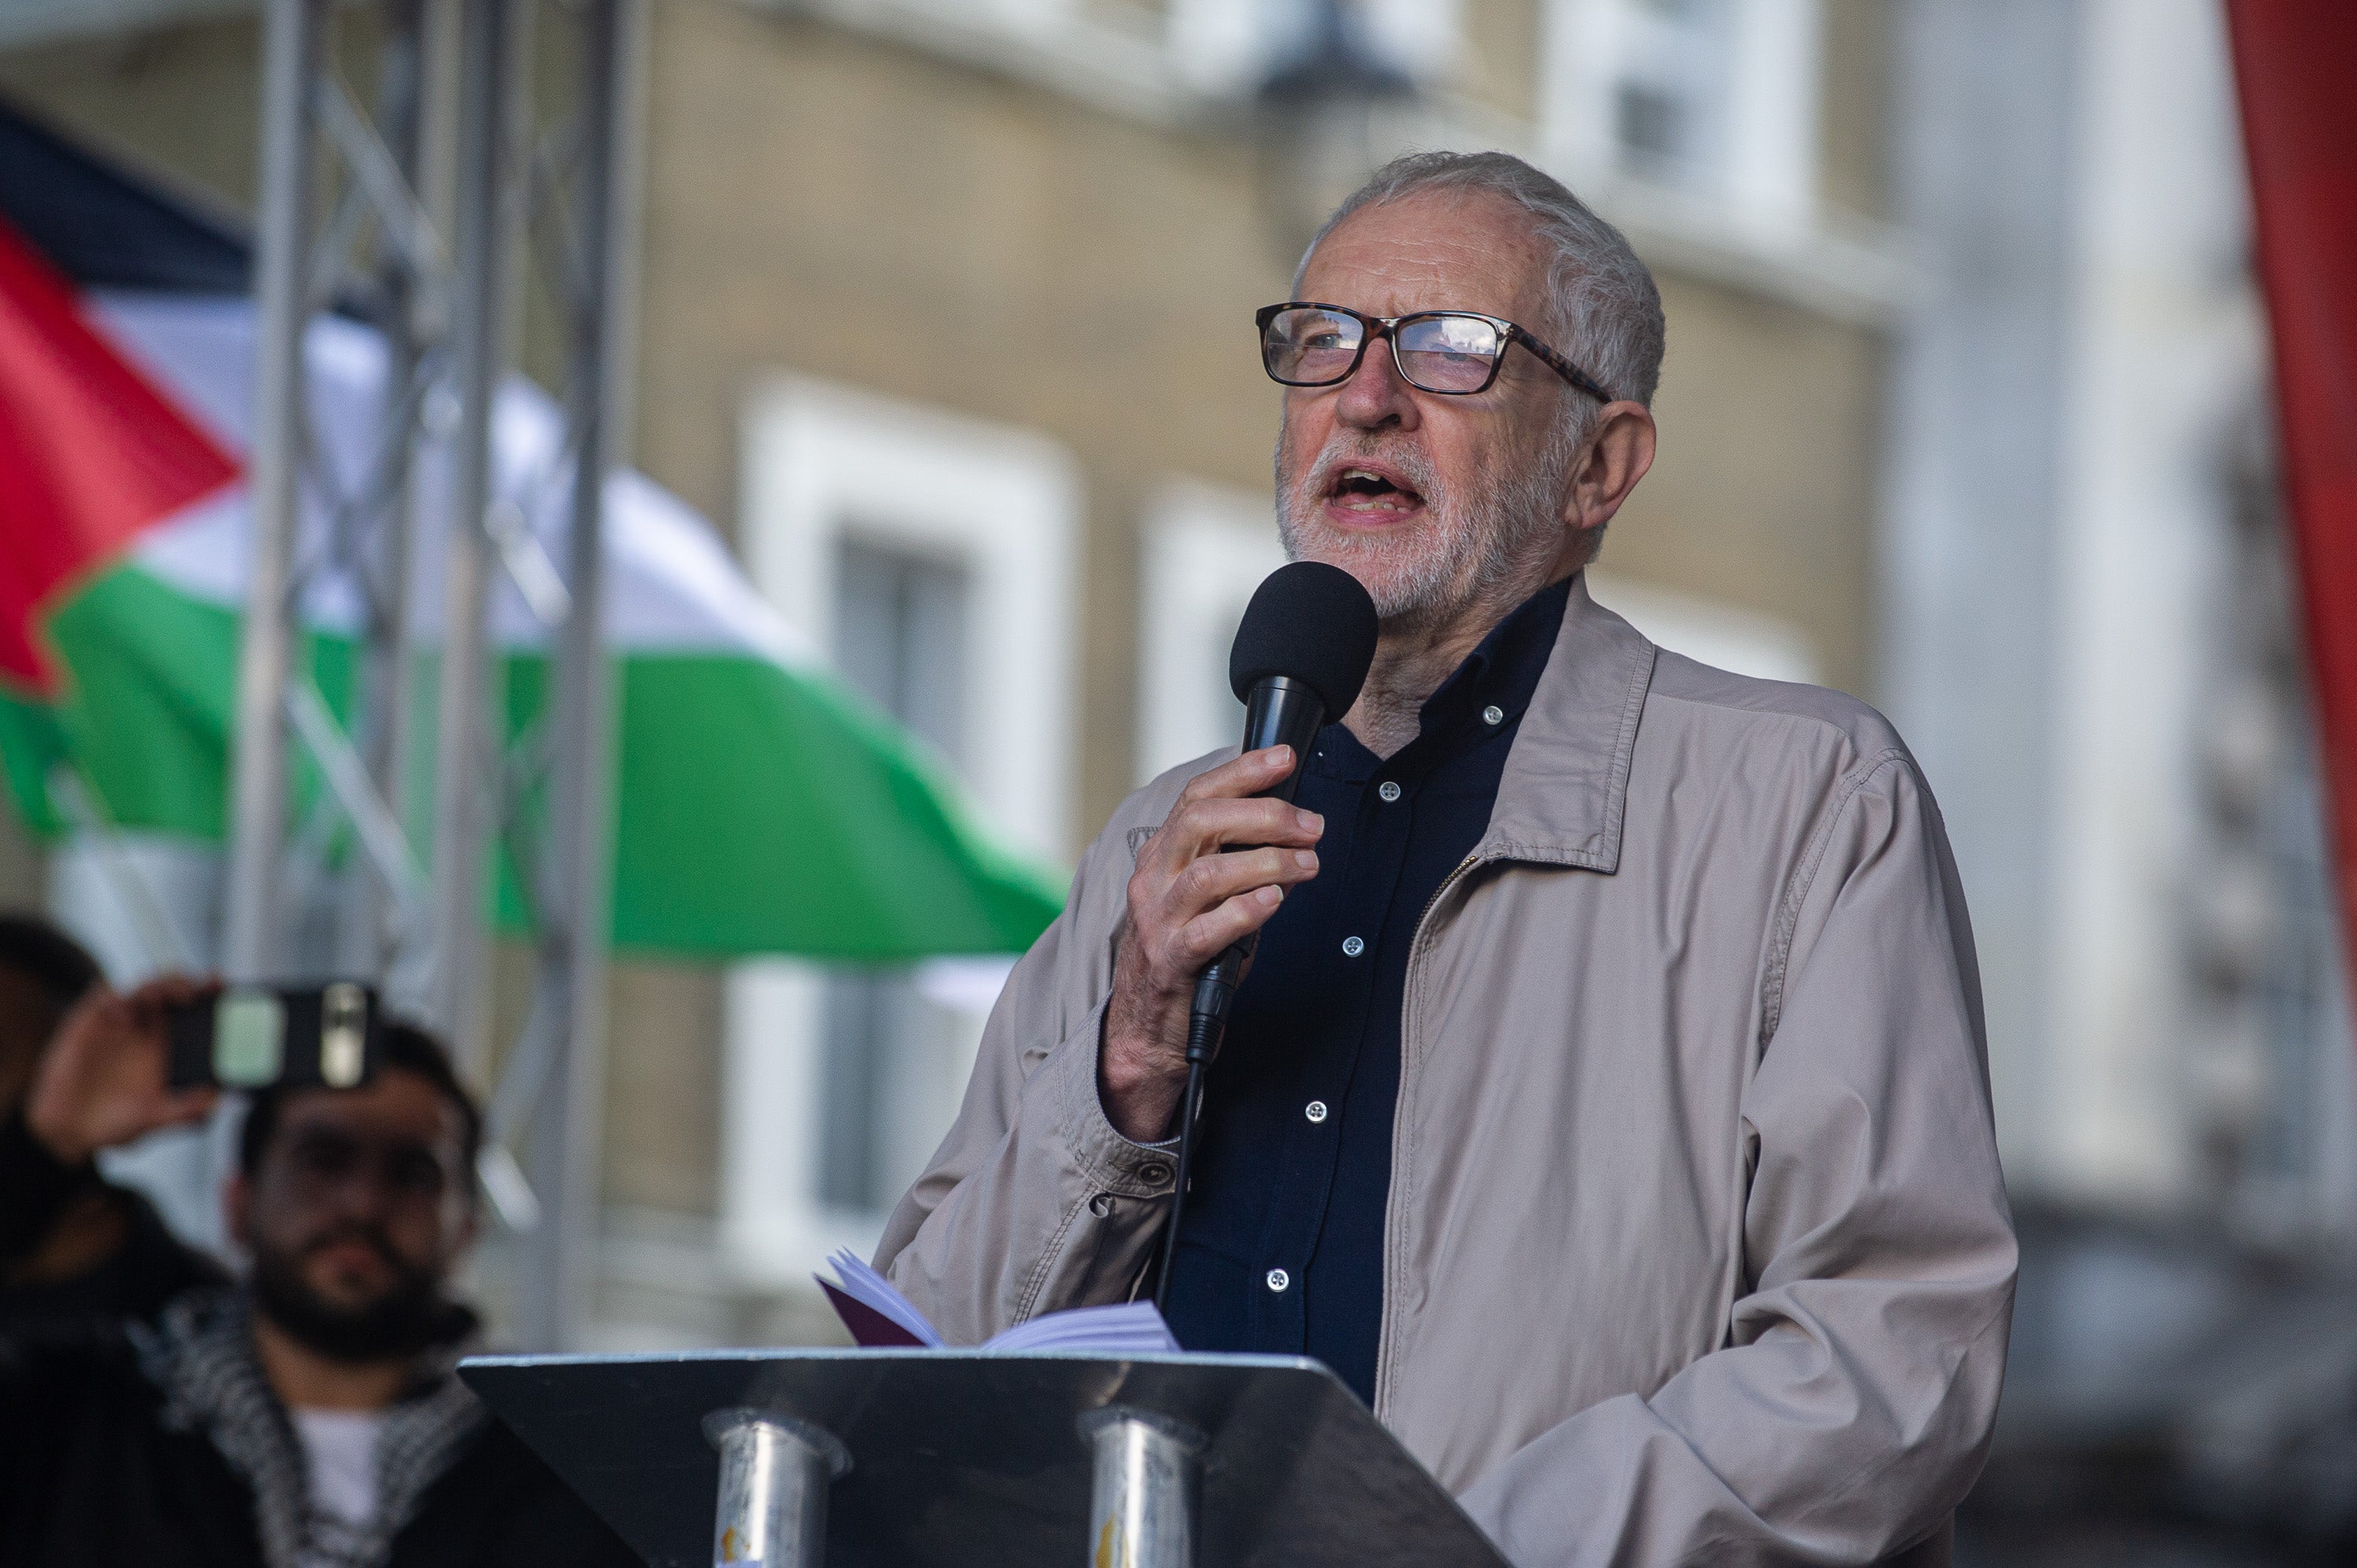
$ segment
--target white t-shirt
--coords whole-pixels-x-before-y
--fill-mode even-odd
[[[374,1515],[377,1503],[376,1446],[386,1418],[382,1412],[295,1408],[289,1413],[307,1456],[311,1504],[316,1511],[354,1526],[365,1525]]]

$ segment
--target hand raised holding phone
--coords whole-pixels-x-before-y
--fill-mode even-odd
[[[221,989],[212,980],[178,974],[156,977],[125,994],[102,985],[95,988],[67,1013],[42,1059],[25,1106],[27,1129],[54,1156],[76,1165],[100,1150],[126,1144],[158,1130],[199,1122],[211,1112],[219,1091],[210,1085],[176,1087],[169,1082],[167,1022],[172,1011],[203,1004]]]

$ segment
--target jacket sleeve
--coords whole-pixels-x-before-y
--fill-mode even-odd
[[[875,1262],[953,1344],[974,1344],[1043,1311],[1126,1299],[1155,1245],[1174,1172],[1168,1150],[1131,1143],[1110,1125],[1099,1099],[1097,1068],[1102,1023],[1132,859],[1121,814],[1083,856],[1064,911],[1015,968],[988,1022],[960,1114],[927,1168],[892,1214]]]
[[[1744,1269],[1722,1348],[1691,1364],[1649,1395],[1609,1399],[1542,1434],[1469,1488],[1461,1502],[1515,1564],[1868,1563],[1921,1545],[1924,1560],[1942,1561],[1949,1519],[1986,1458],[2005,1358],[2018,1254],[1994,1143],[1979,982],[1960,885],[1935,808],[1909,758],[1894,750],[1857,766],[1794,875],[1764,968],[1761,1054],[1743,1098],[1741,1128],[1750,1178],[1743,1221]]]
[[[72,1197],[99,1179],[90,1164],[75,1165],[61,1162],[33,1136],[21,1106],[0,1120],[0,1193],[8,1194],[8,1202],[0,1205],[0,1265],[18,1264],[41,1244]]]

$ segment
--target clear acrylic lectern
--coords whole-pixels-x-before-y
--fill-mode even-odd
[[[856,1564],[877,1568],[1223,1568],[1252,1564],[1503,1568],[1492,1547],[1443,1490],[1329,1370],[1314,1361],[1266,1357],[1196,1355],[1129,1359],[894,1350],[773,1350],[616,1356],[476,1357],[459,1375],[654,1568],[702,1568],[717,1563],[796,1568]]]

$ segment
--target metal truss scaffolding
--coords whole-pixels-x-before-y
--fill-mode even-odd
[[[339,68],[333,33],[356,9],[335,0],[269,0],[265,36],[256,285],[258,324],[251,575],[236,706],[224,969],[232,982],[264,983],[324,968],[373,977],[398,1008],[423,1015],[454,1043],[468,1076],[491,1091],[483,1180],[510,1230],[509,1327],[519,1344],[558,1347],[577,1338],[596,1221],[609,836],[607,661],[600,639],[602,500],[629,425],[628,242],[634,229],[635,114],[644,0],[382,0],[374,110],[363,111]],[[560,328],[563,456],[546,480],[565,521],[554,560],[500,476],[494,413],[512,357],[529,256]],[[361,317],[386,341],[383,408],[358,483],[330,476],[307,420],[306,345],[316,317],[330,308]],[[526,1021],[507,1050],[492,1050],[484,908],[496,845],[531,915],[534,972]],[[305,595],[328,575],[358,589],[359,675],[347,722],[339,722],[297,655]],[[545,635],[548,700],[512,736],[490,607],[501,572]],[[439,634],[421,634],[414,548],[429,538],[441,545]],[[321,785],[296,813],[295,746]],[[528,84],[563,78],[565,105],[533,105]],[[429,446],[447,461],[447,485],[420,483]],[[565,70],[532,72],[536,43]]]

